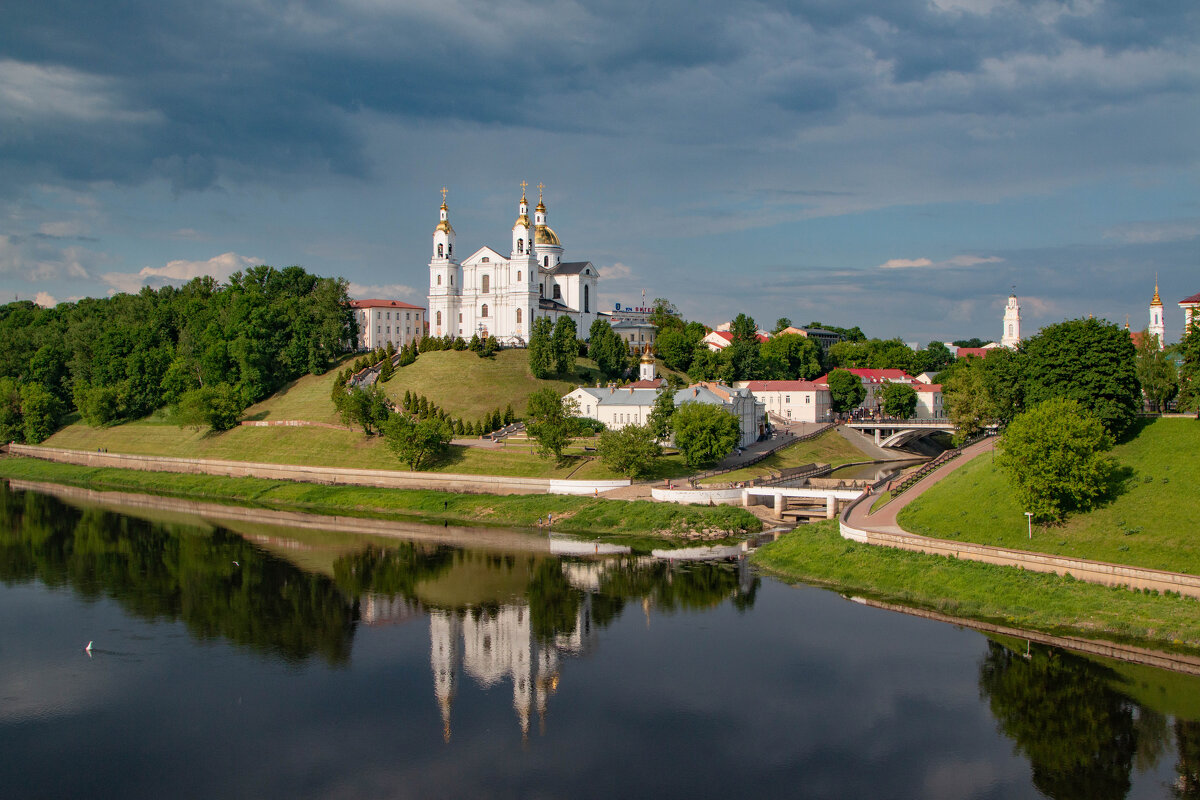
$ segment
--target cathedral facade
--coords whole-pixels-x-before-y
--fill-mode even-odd
[[[539,200],[531,221],[523,182],[517,218],[512,228],[510,252],[506,255],[486,245],[460,261],[455,253],[455,231],[450,224],[444,189],[439,222],[433,234],[427,321],[430,336],[494,336],[505,346],[527,345],[534,320],[545,316],[553,322],[566,315],[574,320],[579,338],[586,338],[593,321],[598,318],[598,271],[590,261],[563,261],[563,247],[556,232],[548,226],[546,209],[539,184]]]

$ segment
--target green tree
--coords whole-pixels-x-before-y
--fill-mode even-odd
[[[681,330],[685,326],[674,306],[666,298],[656,298],[652,303],[652,309],[649,322],[657,327],[659,332],[670,330]]]
[[[691,365],[688,371],[688,376],[694,381],[701,381],[720,380],[726,378],[728,374],[728,363],[722,358],[721,354],[711,350],[705,345],[699,343],[694,350]]]
[[[781,334],[773,337],[760,345],[762,378],[773,380],[811,380],[821,374],[820,349],[815,341],[798,334]]]
[[[1015,418],[997,443],[996,464],[1006,472],[1025,510],[1033,512],[1034,520],[1057,523],[1071,510],[1087,510],[1108,493],[1115,471],[1115,462],[1104,452],[1111,448],[1112,440],[1097,417],[1079,402],[1068,398],[1055,398],[1041,403]]]
[[[655,438],[660,441],[665,441],[669,439],[672,431],[671,421],[675,411],[674,392],[668,388],[658,393],[647,420],[647,424],[654,434]]]
[[[737,444],[739,437],[739,426],[736,418],[719,406],[704,403],[686,402],[676,409],[672,417],[672,425],[675,435],[675,443],[689,467],[705,466],[718,462],[730,453]]]
[[[536,378],[543,379],[549,377],[555,367],[555,359],[554,344],[552,340],[553,330],[553,324],[548,317],[537,317],[533,323],[528,348],[529,367],[532,375]]]
[[[24,424],[21,414],[21,396],[20,385],[16,379],[5,377],[0,377],[0,443],[17,442],[24,442]]]
[[[918,398],[916,390],[910,385],[903,383],[889,383],[882,390],[882,402],[884,413],[889,417],[901,419],[911,418],[915,412]]]
[[[382,434],[389,449],[412,470],[420,470],[427,467],[448,452],[453,431],[450,425],[440,418],[432,418],[416,421],[406,415],[392,414],[381,425]]]
[[[695,351],[695,343],[685,330],[668,330],[659,332],[656,337],[654,347],[656,354],[665,366],[676,371],[687,372],[691,366]]]
[[[565,315],[558,318],[553,328],[553,346],[555,371],[560,375],[569,375],[574,373],[578,353],[577,336],[577,329],[575,323],[571,317]]]
[[[395,370],[391,358],[390,357],[385,357],[381,363],[378,381],[382,382],[386,382],[394,376]]]
[[[1162,411],[1178,391],[1178,378],[1174,362],[1159,347],[1158,337],[1144,331],[1136,348],[1136,373],[1147,402],[1153,411]]]
[[[36,444],[45,440],[56,430],[61,412],[61,405],[58,399],[40,383],[30,382],[20,387],[21,405],[21,412],[24,440],[29,443]]]
[[[1178,373],[1179,392],[1178,409],[1195,411],[1200,420],[1200,317],[1194,317],[1192,322],[1179,345],[1179,351],[1183,361]]]
[[[772,333],[777,335],[782,331],[789,327],[792,327],[792,321],[787,317],[782,317],[777,319],[776,323],[772,330]]]
[[[627,345],[613,329],[607,320],[596,319],[589,330],[588,354],[603,374],[610,379],[618,377],[625,372],[629,364],[629,354]]]
[[[954,423],[956,431],[954,437],[955,443],[960,444],[968,438],[996,422],[997,416],[995,404],[988,390],[983,359],[971,358],[960,361],[953,370],[951,375],[943,384],[944,403],[949,419]]]
[[[856,408],[862,403],[866,396],[866,390],[859,377],[843,369],[834,369],[829,375],[827,379],[830,392],[832,411],[839,413],[844,413]]]
[[[529,398],[526,429],[536,442],[539,455],[545,458],[553,457],[558,463],[564,462],[563,451],[568,446],[576,432],[576,422],[574,416],[579,408],[573,398],[560,397],[553,388],[546,387],[533,393]]]
[[[618,429],[601,431],[597,449],[600,459],[609,469],[634,479],[639,479],[651,473],[657,460],[663,453],[655,433],[649,425],[634,425],[630,424]]]
[[[1030,406],[1052,398],[1072,398],[1094,413],[1112,436],[1119,437],[1131,426],[1141,408],[1141,389],[1136,375],[1135,350],[1128,334],[1113,324],[1093,319],[1067,321],[1046,327],[1025,344],[1026,401]]]
[[[227,382],[194,389],[184,392],[169,410],[169,416],[172,422],[180,427],[207,428],[217,431],[224,431],[236,426],[243,409],[236,389]]]

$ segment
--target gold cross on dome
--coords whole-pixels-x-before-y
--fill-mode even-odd
[[[539,202],[542,202],[542,195],[544,187],[544,184],[540,183],[537,186],[539,193]]]
[[[440,190],[443,197],[443,203],[445,203],[448,190],[444,185]]]
[[[528,185],[527,181],[523,180],[520,184],[522,191],[522,199],[524,199],[526,194],[526,189]]]

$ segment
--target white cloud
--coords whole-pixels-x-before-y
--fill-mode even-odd
[[[78,221],[59,221],[42,223],[39,227],[39,233],[48,236],[60,238],[75,237],[85,234],[87,231],[84,225]]]
[[[599,273],[601,278],[608,280],[613,280],[628,279],[633,277],[633,271],[631,267],[620,262],[617,262],[609,266],[603,266],[599,267]]]
[[[401,284],[372,285],[350,282],[348,289],[350,296],[356,299],[378,298],[385,299],[420,299],[424,298],[415,288]]]
[[[1103,233],[1104,238],[1132,244],[1149,244],[1188,240],[1200,236],[1200,218],[1128,223],[1111,227]]]
[[[38,291],[34,301],[36,304],[45,308],[51,308],[58,304],[55,297],[44,291]]]
[[[1005,260],[999,257],[986,257],[970,255],[959,255],[937,262],[925,257],[914,259],[906,259],[900,258],[890,259],[877,267],[883,269],[930,268],[934,269],[947,268],[959,268],[975,266],[981,264],[999,263]]]
[[[55,66],[48,67],[6,59],[0,61],[0,119],[7,118],[15,123],[48,118],[90,123],[109,121],[141,123],[159,121],[163,117],[158,111],[139,111],[126,108],[114,81],[68,68]]]
[[[101,280],[114,288],[109,293],[122,292],[135,293],[144,285],[160,286],[170,283],[183,283],[200,276],[211,276],[219,281],[225,281],[235,272],[244,270],[262,263],[260,258],[242,256],[231,251],[207,260],[199,261],[175,260],[168,262],[164,267],[145,267],[136,273],[109,272],[100,276]]]
[[[86,279],[90,276],[84,265],[84,261],[95,261],[96,253],[77,247],[57,248],[25,238],[0,234],[0,274],[20,276],[30,281],[44,281],[65,277]]]

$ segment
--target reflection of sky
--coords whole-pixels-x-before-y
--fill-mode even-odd
[[[29,586],[0,588],[0,685],[5,709],[0,715],[0,786],[13,796],[325,797],[536,796],[576,797],[801,795],[835,797],[1034,797],[1027,763],[999,733],[976,684],[986,641],[976,633],[848,603],[831,593],[764,582],[753,608],[742,615],[726,604],[705,613],[644,614],[633,604],[607,629],[592,654],[566,663],[541,736],[535,724],[527,743],[514,722],[510,687],[504,682],[489,690],[467,679],[458,683],[452,742],[444,745],[430,671],[428,625],[359,627],[348,666],[290,665],[215,641],[196,642],[176,623],[150,624],[129,619],[111,602],[82,603],[71,593]],[[1174,757],[1168,753],[1154,775],[1135,776],[1132,797],[1157,796],[1170,776]],[[100,652],[90,662],[80,648],[91,638]]]

